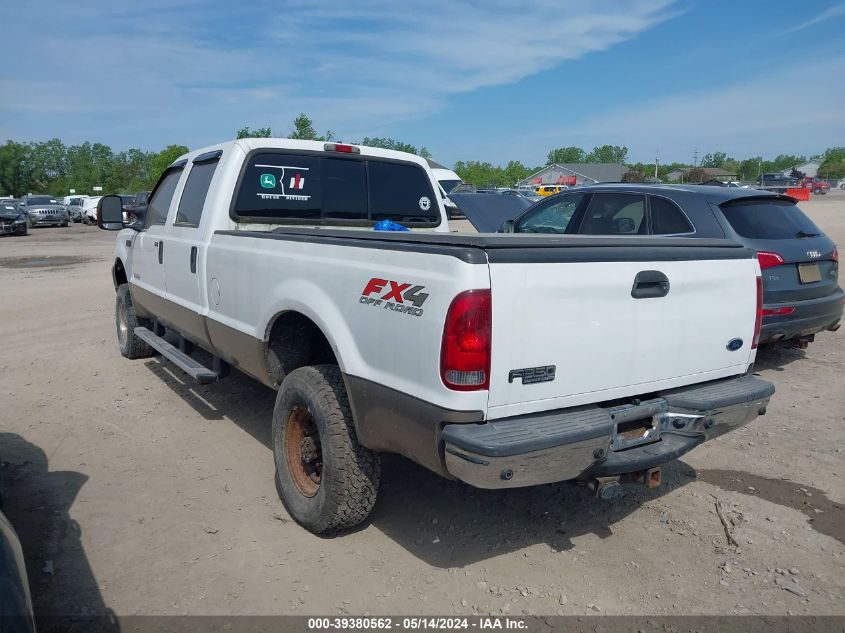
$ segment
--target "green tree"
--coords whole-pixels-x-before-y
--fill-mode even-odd
[[[641,170],[631,169],[623,174],[621,182],[626,183],[641,183],[646,181],[646,175]]]
[[[358,144],[373,147],[417,154],[418,152],[417,148],[410,144],[390,138],[382,137],[364,137]]]
[[[704,155],[699,164],[700,167],[709,168],[723,168],[728,160],[734,161],[732,159],[728,159],[727,154],[723,152],[716,152],[714,153],[709,153]]]
[[[325,135],[319,135],[313,125],[313,120],[303,113],[300,113],[294,120],[293,124],[294,128],[287,137],[291,139],[309,140],[326,141],[330,141],[334,139],[334,132],[328,130]]]
[[[150,187],[156,183],[163,172],[176,160],[182,155],[189,151],[188,147],[181,145],[169,145],[151,158],[150,171]]]
[[[31,149],[28,145],[9,140],[0,147],[0,194],[18,197],[28,192],[29,184],[28,157]]]
[[[623,164],[627,161],[628,148],[623,146],[603,145],[594,147],[591,153],[586,156],[584,162],[593,163],[614,163]]]
[[[586,151],[579,147],[572,146],[568,147],[558,148],[550,150],[547,156],[547,164],[580,163],[585,162],[586,156]]]
[[[696,167],[689,170],[684,178],[684,182],[699,184],[706,181],[710,179],[710,177],[704,169],[700,167]]]
[[[245,126],[237,131],[236,139],[251,138],[268,138],[272,137],[272,132],[270,127],[265,127],[253,129],[247,126]]]

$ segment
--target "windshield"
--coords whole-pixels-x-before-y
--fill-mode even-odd
[[[447,194],[451,192],[454,188],[460,184],[462,184],[462,180],[448,180],[444,179],[438,181],[439,183]]]
[[[721,208],[726,218],[734,230],[741,236],[754,239],[789,239],[819,235],[821,231],[816,226],[795,204],[786,200],[753,200],[722,204]]]
[[[33,196],[35,197],[28,198],[26,204],[30,206],[35,205],[47,205],[51,204],[53,205],[58,204],[57,200],[53,198],[46,196]]]

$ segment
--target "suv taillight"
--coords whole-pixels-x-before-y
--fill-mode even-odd
[[[839,262],[838,248],[835,246],[832,254],[831,259],[835,262]]]
[[[761,332],[763,304],[763,290],[762,277],[758,276],[756,278],[756,313],[753,339],[751,349],[757,349]]]
[[[491,345],[491,295],[489,289],[468,290],[456,296],[449,308],[445,320],[441,351],[441,378],[445,386],[452,390],[464,391],[485,390],[489,388]]]
[[[785,264],[784,259],[779,254],[770,252],[758,251],[757,256],[761,270]]]

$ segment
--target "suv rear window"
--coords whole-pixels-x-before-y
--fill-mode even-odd
[[[238,220],[249,218],[267,222],[348,223],[366,224],[388,218],[404,224],[429,226],[439,224],[440,218],[438,203],[426,171],[417,165],[366,158],[354,158],[273,152],[253,154],[242,178],[233,215]]]
[[[753,239],[791,239],[804,236],[821,234],[817,226],[793,203],[786,200],[741,200],[722,204],[720,208],[733,229],[741,236]]]

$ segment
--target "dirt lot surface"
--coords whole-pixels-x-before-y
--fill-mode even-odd
[[[334,538],[317,538],[294,524],[283,509],[274,486],[269,424],[275,393],[239,374],[211,387],[195,386],[160,359],[125,361],[116,349],[110,264],[113,234],[77,225],[32,231],[28,238],[0,238],[0,447],[8,496],[5,511],[22,536],[37,614],[323,614],[845,614],[845,332],[821,334],[808,350],[763,351],[757,358],[760,374],[778,386],[768,414],[742,429],[705,445],[664,469],[664,484],[656,491],[631,486],[624,497],[601,503],[582,488],[567,484],[500,492],[478,490],[439,478],[399,457],[386,457],[379,500],[370,521],[359,530]],[[837,191],[802,206],[839,244],[845,244],[845,192]],[[739,546],[730,546],[714,506],[717,497]]]

